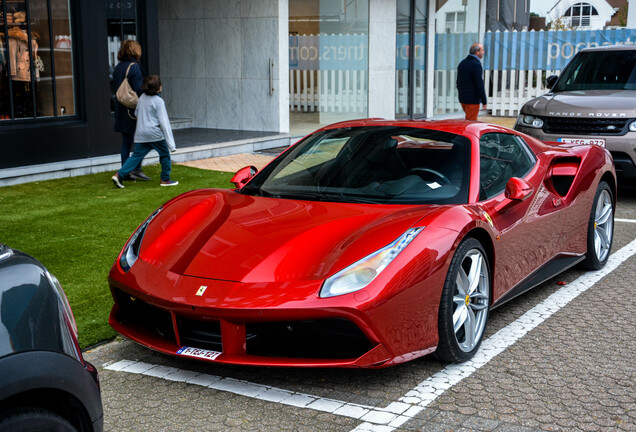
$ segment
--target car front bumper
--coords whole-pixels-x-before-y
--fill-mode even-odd
[[[250,284],[167,274],[160,276],[161,270],[139,259],[130,273],[123,273],[115,265],[109,278],[110,288],[115,302],[109,318],[110,325],[121,334],[149,348],[171,355],[191,357],[214,362],[243,365],[312,367],[383,367],[417,358],[435,350],[437,343],[437,312],[439,301],[440,274],[419,282],[407,280],[416,277],[416,272],[405,269],[383,280],[384,272],[378,282],[387,296],[369,294],[363,291],[331,298],[318,298],[321,281]],[[143,279],[142,274],[151,275],[152,282]],[[205,293],[197,295],[201,287],[206,287]]]

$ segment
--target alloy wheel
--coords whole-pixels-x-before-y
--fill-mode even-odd
[[[472,249],[465,255],[457,275],[453,300],[454,305],[453,314],[453,323],[456,340],[461,350],[465,352],[471,352],[480,341],[487,321],[489,298],[489,285],[487,263],[481,251],[477,249]]]
[[[607,190],[603,190],[601,194],[598,197],[594,219],[594,245],[597,258],[601,262],[605,260],[611,248],[613,232],[613,205],[611,196]]]

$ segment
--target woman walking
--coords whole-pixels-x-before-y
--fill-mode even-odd
[[[122,42],[117,57],[119,61],[113,72],[114,89],[118,89],[123,81],[127,79],[132,89],[140,96],[142,93],[143,76],[139,62],[142,52],[139,43],[133,40],[126,40]],[[134,112],[134,108],[128,108],[122,104],[115,97],[115,122],[114,131],[122,133],[121,159],[122,167],[130,155],[134,140],[134,136],[136,125],[136,118]],[[149,181],[151,179],[141,171],[141,165],[137,165],[130,173],[130,179]]]

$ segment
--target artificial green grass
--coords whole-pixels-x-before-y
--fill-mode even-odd
[[[114,337],[115,333],[108,324],[108,317],[112,304],[107,275],[120,250],[134,230],[152,211],[171,198],[189,190],[204,188],[229,188],[232,174],[205,170],[173,164],[171,178],[179,181],[179,185],[172,187],[159,187],[160,165],[145,166],[143,171],[153,179],[147,182],[124,182],[125,189],[115,188],[111,180],[112,172],[9,186],[0,188],[0,242],[29,254],[38,259],[58,278],[65,290],[74,313],[79,332],[80,347],[84,348]]]

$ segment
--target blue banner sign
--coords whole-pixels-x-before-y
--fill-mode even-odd
[[[486,53],[484,60],[484,68],[492,70],[562,70],[576,53],[584,48],[618,44],[636,44],[636,29],[619,28],[621,29],[560,31],[500,32],[487,32],[484,42]]]
[[[605,45],[622,44],[636,44],[636,29],[615,29],[567,31],[487,32],[483,42],[486,53],[483,59],[484,68],[490,70],[561,70],[578,51],[585,48]],[[368,34],[321,34],[319,35],[299,35],[289,36],[289,66],[291,70],[368,70]],[[459,62],[467,56],[471,45],[478,41],[478,33],[435,34],[435,70],[455,70]],[[415,34],[415,47],[412,51],[409,46],[408,33],[397,33],[396,69],[407,70],[409,57],[414,54],[416,70],[425,70],[426,34],[422,32]]]
[[[321,34],[319,35],[289,35],[289,65],[291,70],[368,70],[368,36],[364,34]]]

